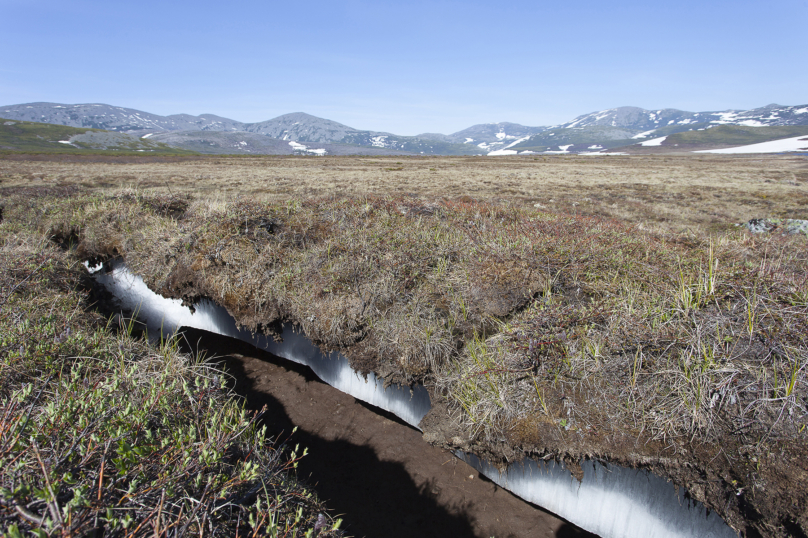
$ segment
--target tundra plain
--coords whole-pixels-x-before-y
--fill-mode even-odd
[[[807,218],[808,160],[805,156],[725,157],[712,156],[348,157],[5,156],[0,162],[5,248],[40,239],[73,261],[124,259],[156,292],[191,303],[205,297],[217,301],[247,328],[273,333],[279,322],[297,323],[321,348],[344,351],[357,371],[373,371],[392,382],[425,384],[434,406],[422,423],[425,441],[442,448],[468,451],[502,464],[528,456],[564,462],[576,477],[583,457],[647,469],[673,480],[747,536],[804,535],[808,525],[808,493],[800,485],[805,475],[808,378],[808,310],[805,236],[754,235],[735,225],[756,217]]]
[[[109,191],[125,188],[156,192],[191,193],[224,202],[240,197],[271,202],[295,198],[374,195],[387,196],[412,196],[430,199],[467,197],[479,200],[505,201],[548,211],[613,218],[652,230],[706,232],[724,230],[733,224],[760,217],[804,218],[808,201],[808,158],[801,156],[692,156],[688,155],[610,156],[475,157],[328,157],[244,156],[166,157],[36,156],[13,155],[0,159],[0,186],[74,185],[93,190]]]

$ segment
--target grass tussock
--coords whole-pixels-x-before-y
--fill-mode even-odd
[[[99,316],[88,312],[79,284],[83,271],[69,253],[29,227],[33,220],[5,220],[0,226],[0,531],[6,536],[80,536],[100,533],[106,536],[337,536],[339,523],[332,521],[314,494],[295,480],[292,471],[306,450],[267,438],[258,415],[251,413],[226,389],[224,373],[179,352],[171,340],[155,348],[132,336],[126,325],[113,332]],[[17,208],[23,212],[38,205],[29,197],[31,204]]]

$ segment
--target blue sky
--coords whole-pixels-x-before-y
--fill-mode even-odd
[[[717,0],[564,2],[419,1],[218,1],[0,0],[0,51],[0,105],[39,101],[70,103],[100,102],[160,113],[212,113],[242,121],[261,121],[289,112],[304,111],[355,127],[411,135],[423,132],[455,132],[476,123],[508,121],[534,126],[561,123],[583,113],[624,105],[697,111],[753,108],[774,102],[787,105],[808,104],[808,41],[808,0],[734,1]]]

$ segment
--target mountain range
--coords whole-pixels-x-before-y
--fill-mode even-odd
[[[762,127],[808,126],[808,105],[784,106],[774,104],[751,110],[731,110],[715,112],[690,112],[673,109],[647,110],[635,107],[620,107],[583,115],[561,125],[532,127],[507,122],[475,125],[452,134],[426,133],[415,136],[401,136],[390,133],[356,129],[334,121],[298,112],[255,123],[246,123],[210,114],[196,116],[185,114],[162,116],[132,109],[102,104],[61,104],[39,102],[0,107],[0,117],[10,120],[36,122],[117,132],[179,148],[205,153],[305,154],[352,154],[505,155],[528,153],[576,153],[599,152],[616,148],[628,151],[635,146],[642,149],[649,146],[668,147],[663,139],[677,133],[712,129],[719,126]],[[708,139],[721,146],[714,133]],[[699,140],[697,133],[688,140]]]

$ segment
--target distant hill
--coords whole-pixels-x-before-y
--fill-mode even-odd
[[[378,154],[380,150],[419,154],[443,154],[456,155],[484,153],[481,149],[457,144],[380,132],[359,130],[339,123],[300,112],[287,114],[263,122],[246,123],[210,114],[195,116],[184,114],[161,116],[138,110],[102,104],[84,104],[76,105],[39,102],[0,107],[0,115],[17,120],[59,124],[67,126],[94,128],[143,136],[164,133],[189,133],[185,138],[205,138],[199,132],[242,132],[259,134],[284,141],[292,141],[302,143],[339,144],[345,147],[341,149],[348,152],[348,146],[357,146],[361,148],[378,148],[373,154]],[[208,147],[215,147],[220,137],[211,135]]]
[[[505,149],[526,140],[532,135],[540,133],[548,129],[547,127],[529,127],[514,123],[500,122],[501,123],[478,124],[450,135],[427,133],[417,136],[423,139],[433,139],[456,144],[467,144],[479,148],[478,152],[487,153],[491,151]]]
[[[195,116],[184,114],[162,116],[132,109],[101,104],[65,104],[38,102],[0,107],[0,116],[12,119],[70,126],[92,128],[122,132],[151,130],[156,131],[200,130],[226,131],[242,130],[242,123],[210,114]]]
[[[591,126],[608,126],[640,131],[657,129],[673,125],[685,126],[698,123],[731,124],[755,127],[793,125],[808,125],[808,105],[796,106],[784,106],[772,104],[765,107],[746,111],[732,110],[717,112],[690,112],[672,109],[647,110],[635,107],[621,107],[582,115],[567,123],[557,126],[561,128],[583,128]]]
[[[177,131],[160,133],[149,136],[149,140],[153,140],[171,146],[201,153],[214,154],[315,155],[406,155],[409,153],[383,148],[355,146],[344,144],[312,143],[304,143],[287,140],[280,140],[266,135],[244,131],[226,132],[196,131]]]
[[[0,118],[0,151],[11,151],[59,153],[74,153],[88,150],[126,152],[172,153],[190,153],[158,142],[143,139],[124,133],[118,133],[94,129],[80,128],[36,122],[12,120]]]
[[[101,104],[28,103],[0,107],[0,115],[11,120],[42,122],[80,128],[93,128],[138,136],[182,148],[205,152],[264,153],[344,154],[353,153],[381,154],[385,152],[424,155],[503,155],[523,153],[573,153],[596,152],[637,146],[642,151],[669,151],[670,139],[659,143],[653,141],[684,132],[702,132],[726,125],[753,128],[808,126],[808,105],[784,106],[774,104],[747,111],[691,112],[674,109],[647,110],[628,106],[604,110],[583,115],[561,125],[532,127],[506,122],[475,125],[452,134],[426,133],[415,136],[403,136],[385,132],[363,130],[301,112],[286,114],[262,122],[246,123],[210,114],[196,116],[185,114],[162,116],[127,108]],[[705,138],[703,144],[725,144],[709,140]],[[770,137],[762,131],[753,136]]]
[[[647,110],[635,107],[622,107],[595,112],[580,116],[571,121],[546,130],[508,148],[509,152],[541,152],[572,153],[608,151],[623,151],[643,142],[673,135],[677,133],[711,131],[721,126],[733,126],[746,128],[749,133],[757,129],[808,125],[808,105],[794,106],[773,105],[747,111],[691,112],[672,109]],[[704,149],[711,144],[729,144],[724,138],[729,131],[721,130],[712,138],[708,137],[698,138],[703,141],[701,148]],[[639,152],[659,152],[669,145],[651,144],[639,147]],[[761,132],[756,137],[761,138],[776,136],[773,131]]]
[[[643,142],[637,142],[621,147],[613,147],[612,151],[634,154],[654,153],[687,152],[728,149],[786,139],[808,134],[808,125],[793,125],[758,127],[739,125],[707,125],[691,131],[677,132],[667,136],[660,137]]]

